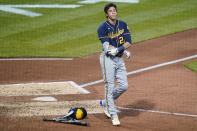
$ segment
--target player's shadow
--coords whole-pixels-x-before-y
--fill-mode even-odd
[[[154,108],[154,104],[150,102],[149,102],[146,100],[142,100],[138,101],[135,103],[131,105],[128,105],[117,109],[120,111],[119,116],[120,120],[122,118],[131,116],[132,117],[138,116],[140,113],[144,111],[144,112],[148,110],[152,110]]]

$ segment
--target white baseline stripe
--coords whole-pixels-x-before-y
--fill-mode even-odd
[[[141,109],[133,108],[129,108],[121,107],[117,106],[117,108],[125,110],[130,110],[144,112],[158,113],[161,114],[173,115],[180,116],[194,117],[197,117],[197,115],[191,114],[178,113],[172,112],[159,111],[155,110],[149,110]]]
[[[83,5],[73,5],[69,4],[71,5],[63,4],[65,5],[57,4],[26,4],[22,5],[0,5],[0,7],[9,7],[14,8],[12,7],[17,8],[76,8],[81,6]]]
[[[40,16],[43,14],[37,13],[36,13],[29,11],[21,9],[14,8],[5,6],[0,6],[0,10],[13,13],[18,14],[20,14],[32,17]]]
[[[157,68],[168,65],[184,61],[195,58],[197,58],[197,55],[192,55],[194,56],[191,56],[175,60],[168,62],[167,62],[160,64],[151,66],[144,68],[134,71],[128,72],[127,75],[135,74],[141,72]],[[100,83],[104,81],[102,80],[96,80],[98,81],[90,82],[79,86],[84,87],[94,85]]]
[[[187,57],[172,61],[163,63],[161,64],[156,65],[152,66],[151,66],[144,68],[134,71],[128,73],[128,75],[137,73],[149,70],[157,68],[168,65],[180,62],[195,58],[197,58],[197,55],[195,55]]]
[[[0,5],[0,10],[13,13],[18,14],[19,14],[32,17],[40,16],[43,14],[39,13],[36,13],[22,9],[17,9],[20,8],[76,8],[81,6],[83,5],[66,5],[52,4],[48,4],[42,5],[44,4],[39,4],[33,5],[28,4],[24,5]]]
[[[30,60],[31,61],[36,60],[34,61],[41,60],[48,60],[46,61],[51,60],[55,60],[53,61],[60,60],[73,60],[73,58],[0,58],[0,61],[21,61],[25,60],[26,61]]]
[[[84,0],[80,2],[77,3],[88,4],[92,4],[100,2],[115,2],[128,3],[139,3],[139,0]]]

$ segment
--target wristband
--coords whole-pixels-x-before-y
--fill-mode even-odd
[[[125,47],[124,49],[124,46],[120,46],[119,48],[118,46],[118,52],[123,51],[124,51]]]

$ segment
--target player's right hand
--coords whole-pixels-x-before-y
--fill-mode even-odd
[[[118,52],[118,49],[116,48],[112,48],[108,49],[108,54],[112,56],[116,56]]]

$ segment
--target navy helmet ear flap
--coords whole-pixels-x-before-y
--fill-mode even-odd
[[[81,107],[79,108],[82,110],[83,114],[82,119],[83,119],[87,116],[87,112],[85,108]]]

